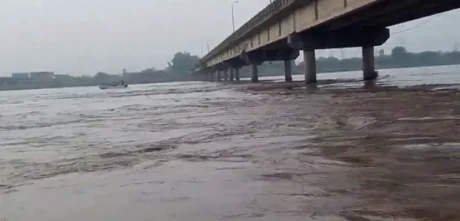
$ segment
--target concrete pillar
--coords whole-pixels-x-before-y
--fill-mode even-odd
[[[209,77],[209,81],[214,81],[214,73],[211,71],[208,72]]]
[[[316,69],[316,63],[315,50],[304,50],[303,52],[304,56],[305,74],[305,83],[308,84],[315,83],[317,82]]]
[[[253,82],[257,82],[259,81],[258,76],[258,65],[256,64],[251,64],[252,71],[252,75],[251,80]]]
[[[221,80],[221,71],[219,70],[218,69],[216,73],[217,77],[216,75],[216,81],[220,82]]]
[[[292,82],[292,64],[291,60],[286,60],[284,61],[285,75],[285,81],[288,82]]]
[[[239,68],[235,68],[235,79],[238,83],[240,81]]]
[[[223,71],[224,77],[224,81],[228,81],[228,69],[226,69]]]
[[[372,46],[368,46],[370,47],[364,47],[362,48],[363,66],[363,79],[367,81],[371,80],[375,80],[378,76],[378,74],[376,70],[375,71],[375,66],[374,47]]]
[[[232,82],[234,81],[234,69],[232,68],[230,68],[230,74],[229,81]]]

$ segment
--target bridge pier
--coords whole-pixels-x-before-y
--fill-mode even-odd
[[[365,81],[369,81],[374,80],[378,77],[378,73],[375,69],[375,62],[374,47],[372,46],[365,46],[362,48],[363,74],[363,78]]]
[[[317,82],[316,69],[316,59],[315,50],[313,49],[308,49],[303,50],[304,57],[305,77],[305,83],[308,84],[316,83]]]
[[[228,81],[228,69],[224,69],[226,70],[223,70],[224,74],[224,81]]]
[[[235,79],[238,83],[240,81],[239,68],[235,68]]]
[[[232,68],[230,68],[230,74],[229,81],[232,82],[234,81],[234,69]]]
[[[290,60],[284,60],[285,77],[285,81],[288,82],[292,82],[292,61]]]
[[[251,64],[251,68],[252,72],[251,81],[253,82],[257,82],[259,81],[258,74],[258,65],[256,64]]]
[[[214,73],[211,71],[209,71],[205,74],[208,75],[209,81],[214,81]]]
[[[220,70],[217,70],[216,72],[217,78],[216,76],[216,81],[219,82],[221,81],[221,74]]]

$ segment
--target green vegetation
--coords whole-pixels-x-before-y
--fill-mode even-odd
[[[448,65],[460,64],[460,52],[456,51],[447,52],[437,51],[439,52],[427,51],[419,53],[413,53],[409,52],[403,47],[394,47],[390,55],[386,55],[383,49],[378,51],[378,55],[375,57],[376,67],[378,69],[396,68],[417,67],[429,66]],[[334,57],[325,58],[321,56],[318,60],[317,66],[318,72],[327,72],[344,71],[361,70],[362,66],[362,59],[359,57],[343,59],[341,60]],[[303,67],[303,62],[297,66]]]
[[[174,56],[166,68],[162,70],[158,70],[154,68],[149,68],[139,72],[125,72],[121,75],[113,75],[101,72],[92,77],[86,76],[77,77],[68,75],[56,75],[54,80],[46,82],[28,81],[22,80],[20,81],[9,78],[0,78],[0,90],[28,89],[47,88],[69,87],[86,86],[95,86],[99,84],[109,84],[123,80],[128,84],[137,84],[163,82],[182,81],[187,81],[194,80],[189,71],[198,63],[200,58],[187,52],[178,52]],[[395,47],[388,56],[383,50],[378,51],[378,54],[375,59],[377,69],[429,66],[460,64],[460,52],[456,51],[446,52],[441,52],[427,51],[419,53],[413,53],[409,52],[403,47]],[[317,68],[318,72],[331,72],[361,70],[363,60],[359,57],[340,59],[333,57],[319,57],[317,60]],[[283,62],[266,62],[259,67],[259,72],[261,76],[275,76],[284,74],[284,67]],[[302,62],[296,65],[293,62],[293,73],[302,73],[304,64]],[[250,77],[250,68],[247,66],[242,68],[240,72],[242,77]]]
[[[395,47],[388,56],[385,54],[384,50],[379,50],[378,54],[375,58],[376,65],[376,69],[400,68],[429,66],[450,65],[460,64],[460,51],[443,52],[441,51],[435,52],[431,51],[427,51],[419,53],[413,53],[409,52],[403,47]],[[332,56],[330,57],[321,57],[317,58],[317,69],[318,73],[347,71],[357,71],[362,69],[362,57],[356,57],[341,59]],[[261,76],[276,76],[284,74],[284,64],[280,60],[275,62],[266,62],[259,66],[259,72]],[[298,65],[292,64],[294,74],[303,73],[305,63],[301,62]],[[249,77],[251,71],[249,67],[243,67],[240,72],[242,77]]]
[[[170,62],[168,62],[168,66],[163,70],[157,70],[154,68],[147,69],[140,72],[130,73],[124,73],[123,78],[126,83],[131,84],[153,83],[160,82],[185,81],[189,81],[193,79],[190,73],[193,68],[199,63],[200,57],[191,54],[187,52],[177,52],[174,56]]]
[[[121,75],[112,75],[107,73],[101,72],[96,73],[93,77],[87,76],[55,75],[55,79],[51,81],[20,80],[8,78],[0,78],[0,90],[15,90],[28,89],[51,88],[69,87],[90,86],[96,86],[100,84],[111,84],[115,82],[119,82],[122,80],[127,84],[136,84],[161,82],[184,81],[188,81],[193,80],[190,71],[198,62],[200,58],[187,52],[177,52],[169,63],[168,61],[168,67],[163,70],[158,70],[154,68],[150,68],[139,72],[133,72],[131,73],[125,72]]]

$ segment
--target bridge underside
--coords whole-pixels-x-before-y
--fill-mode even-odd
[[[459,8],[460,0],[328,0],[278,0],[271,4],[281,8],[279,12],[274,14],[258,26],[253,27],[232,42],[225,41],[202,59],[200,67],[200,73],[208,73],[228,69],[237,69],[246,65],[252,65],[253,72],[257,73],[256,66],[265,61],[289,61],[298,58],[300,50],[304,51],[305,64],[315,67],[314,49],[321,49],[356,47],[363,47],[363,67],[367,73],[376,76],[373,64],[373,48],[386,42],[390,36],[387,27],[420,18]],[[306,71],[306,79],[316,74],[316,70],[310,67]],[[282,6],[283,1],[290,5]],[[364,78],[372,79],[365,74]],[[290,71],[290,67],[286,67],[286,71]],[[290,66],[290,61],[284,63]],[[242,33],[239,29],[236,34]]]
[[[456,9],[460,7],[460,1],[454,0],[400,0],[396,1],[392,0],[382,0],[369,5],[363,10],[357,11],[354,13],[347,14],[331,21],[318,27],[319,29],[330,30],[336,30],[352,26],[357,28],[374,27],[387,27],[425,17]]]

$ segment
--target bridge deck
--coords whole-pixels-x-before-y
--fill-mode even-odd
[[[309,32],[320,29],[325,32],[330,31],[344,29],[352,27],[356,28],[369,27],[385,27],[434,14],[454,9],[460,7],[460,0],[403,0],[398,1],[390,0],[275,0],[247,22],[201,59],[200,64],[202,68],[213,66],[238,57],[244,52],[251,52],[286,39],[291,34],[296,33]]]

